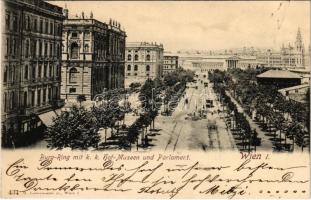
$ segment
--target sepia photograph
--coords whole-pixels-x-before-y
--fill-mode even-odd
[[[0,198],[65,198],[156,199],[310,199],[310,34],[310,1],[105,1],[1,0],[1,107]]]
[[[260,150],[275,152],[309,152],[310,128],[310,8],[308,1],[234,2],[209,1],[187,2],[171,1],[167,2],[71,1],[15,0],[4,0],[2,8],[2,119],[2,148],[13,149],[43,149],[58,150],[62,149],[139,151],[162,150],[166,151],[187,150],[205,151],[222,150],[249,152]]]

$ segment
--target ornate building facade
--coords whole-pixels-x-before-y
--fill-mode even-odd
[[[120,88],[124,88],[124,66],[126,33],[121,28],[120,24],[114,21],[110,20],[109,24],[101,22],[93,18],[93,14],[91,13],[89,18],[86,18],[82,12],[81,17],[72,18],[68,18],[68,12],[65,8],[65,18],[63,25],[62,77],[61,98],[64,99],[73,100],[79,95],[84,95],[88,101],[89,100],[93,99],[96,94],[102,93],[106,90]]]
[[[299,27],[298,29],[294,46],[289,43],[286,47],[284,44],[283,44],[279,52],[275,52],[271,50],[267,50],[267,52],[263,53],[257,55],[257,60],[260,62],[265,63],[266,67],[287,68],[291,69],[296,68],[305,68],[306,66],[306,55],[304,47],[304,45],[301,33]]]
[[[63,17],[62,8],[45,2],[41,0],[5,0],[2,12],[3,17],[2,32],[2,40],[4,44],[2,46],[2,119],[2,146],[8,146],[12,147],[24,145],[31,142],[32,138],[38,138],[38,135],[44,127],[40,117],[45,113],[51,112],[64,104],[60,99],[60,74],[61,52],[62,30],[62,23]]]
[[[126,44],[126,51],[125,55],[126,63],[125,73],[126,79],[126,85],[128,85],[132,82],[142,82],[148,78],[154,79],[163,75],[163,45],[161,44],[142,42],[134,42]]]
[[[164,55],[163,73],[163,74],[167,74],[169,73],[177,70],[179,66],[178,60],[178,56],[170,55]]]

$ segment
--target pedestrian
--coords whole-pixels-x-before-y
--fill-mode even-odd
[[[148,136],[146,134],[145,139],[145,146],[148,146],[149,145]]]

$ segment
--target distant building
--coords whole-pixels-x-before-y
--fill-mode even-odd
[[[300,29],[298,28],[296,39],[294,46],[292,46],[289,42],[288,46],[282,45],[281,50],[278,52],[274,52],[276,51],[269,50],[264,53],[257,54],[257,60],[265,64],[265,66],[275,68],[305,68],[306,66],[306,55]]]
[[[93,18],[93,14],[88,18],[82,13],[81,17],[68,18],[68,11],[65,9],[66,18],[63,24],[63,36],[62,69],[62,79],[61,96],[63,99],[74,100],[79,95],[85,95],[87,100],[93,99],[96,94],[103,93],[107,88],[107,90],[124,87],[124,71],[125,45],[126,33],[121,28],[120,24],[114,21],[110,20],[109,24],[101,22]]]
[[[300,102],[305,103],[307,93],[310,89],[310,85],[308,84],[302,84],[304,85],[300,85],[286,88],[284,88],[277,91],[281,93],[281,94],[289,99]]]
[[[43,116],[47,113],[56,116],[54,110],[62,106],[63,102],[60,98],[60,72],[63,12],[62,8],[40,0],[4,0],[4,6],[1,12],[3,16],[2,33],[3,42],[2,51],[2,106],[2,146],[13,146],[27,145],[42,134],[45,127]]]
[[[127,43],[126,46],[125,58],[126,60],[125,69],[126,85],[128,85],[132,82],[142,82],[149,78],[153,79],[158,77],[162,77],[163,73],[163,45],[161,44],[142,42],[135,42],[131,43]]]
[[[288,87],[296,86],[301,84],[301,76],[300,76],[297,74],[289,71],[283,70],[270,70],[258,75],[257,76],[257,82],[260,84],[264,85],[268,85],[275,86],[280,89]]]
[[[179,56],[169,55],[164,55],[163,73],[163,74],[167,74],[171,72],[175,71],[179,68],[178,57]]]

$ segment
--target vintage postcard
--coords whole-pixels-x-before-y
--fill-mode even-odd
[[[4,198],[81,198],[190,199],[310,199],[310,1],[69,1],[35,0],[1,0],[1,180],[0,195]]]

